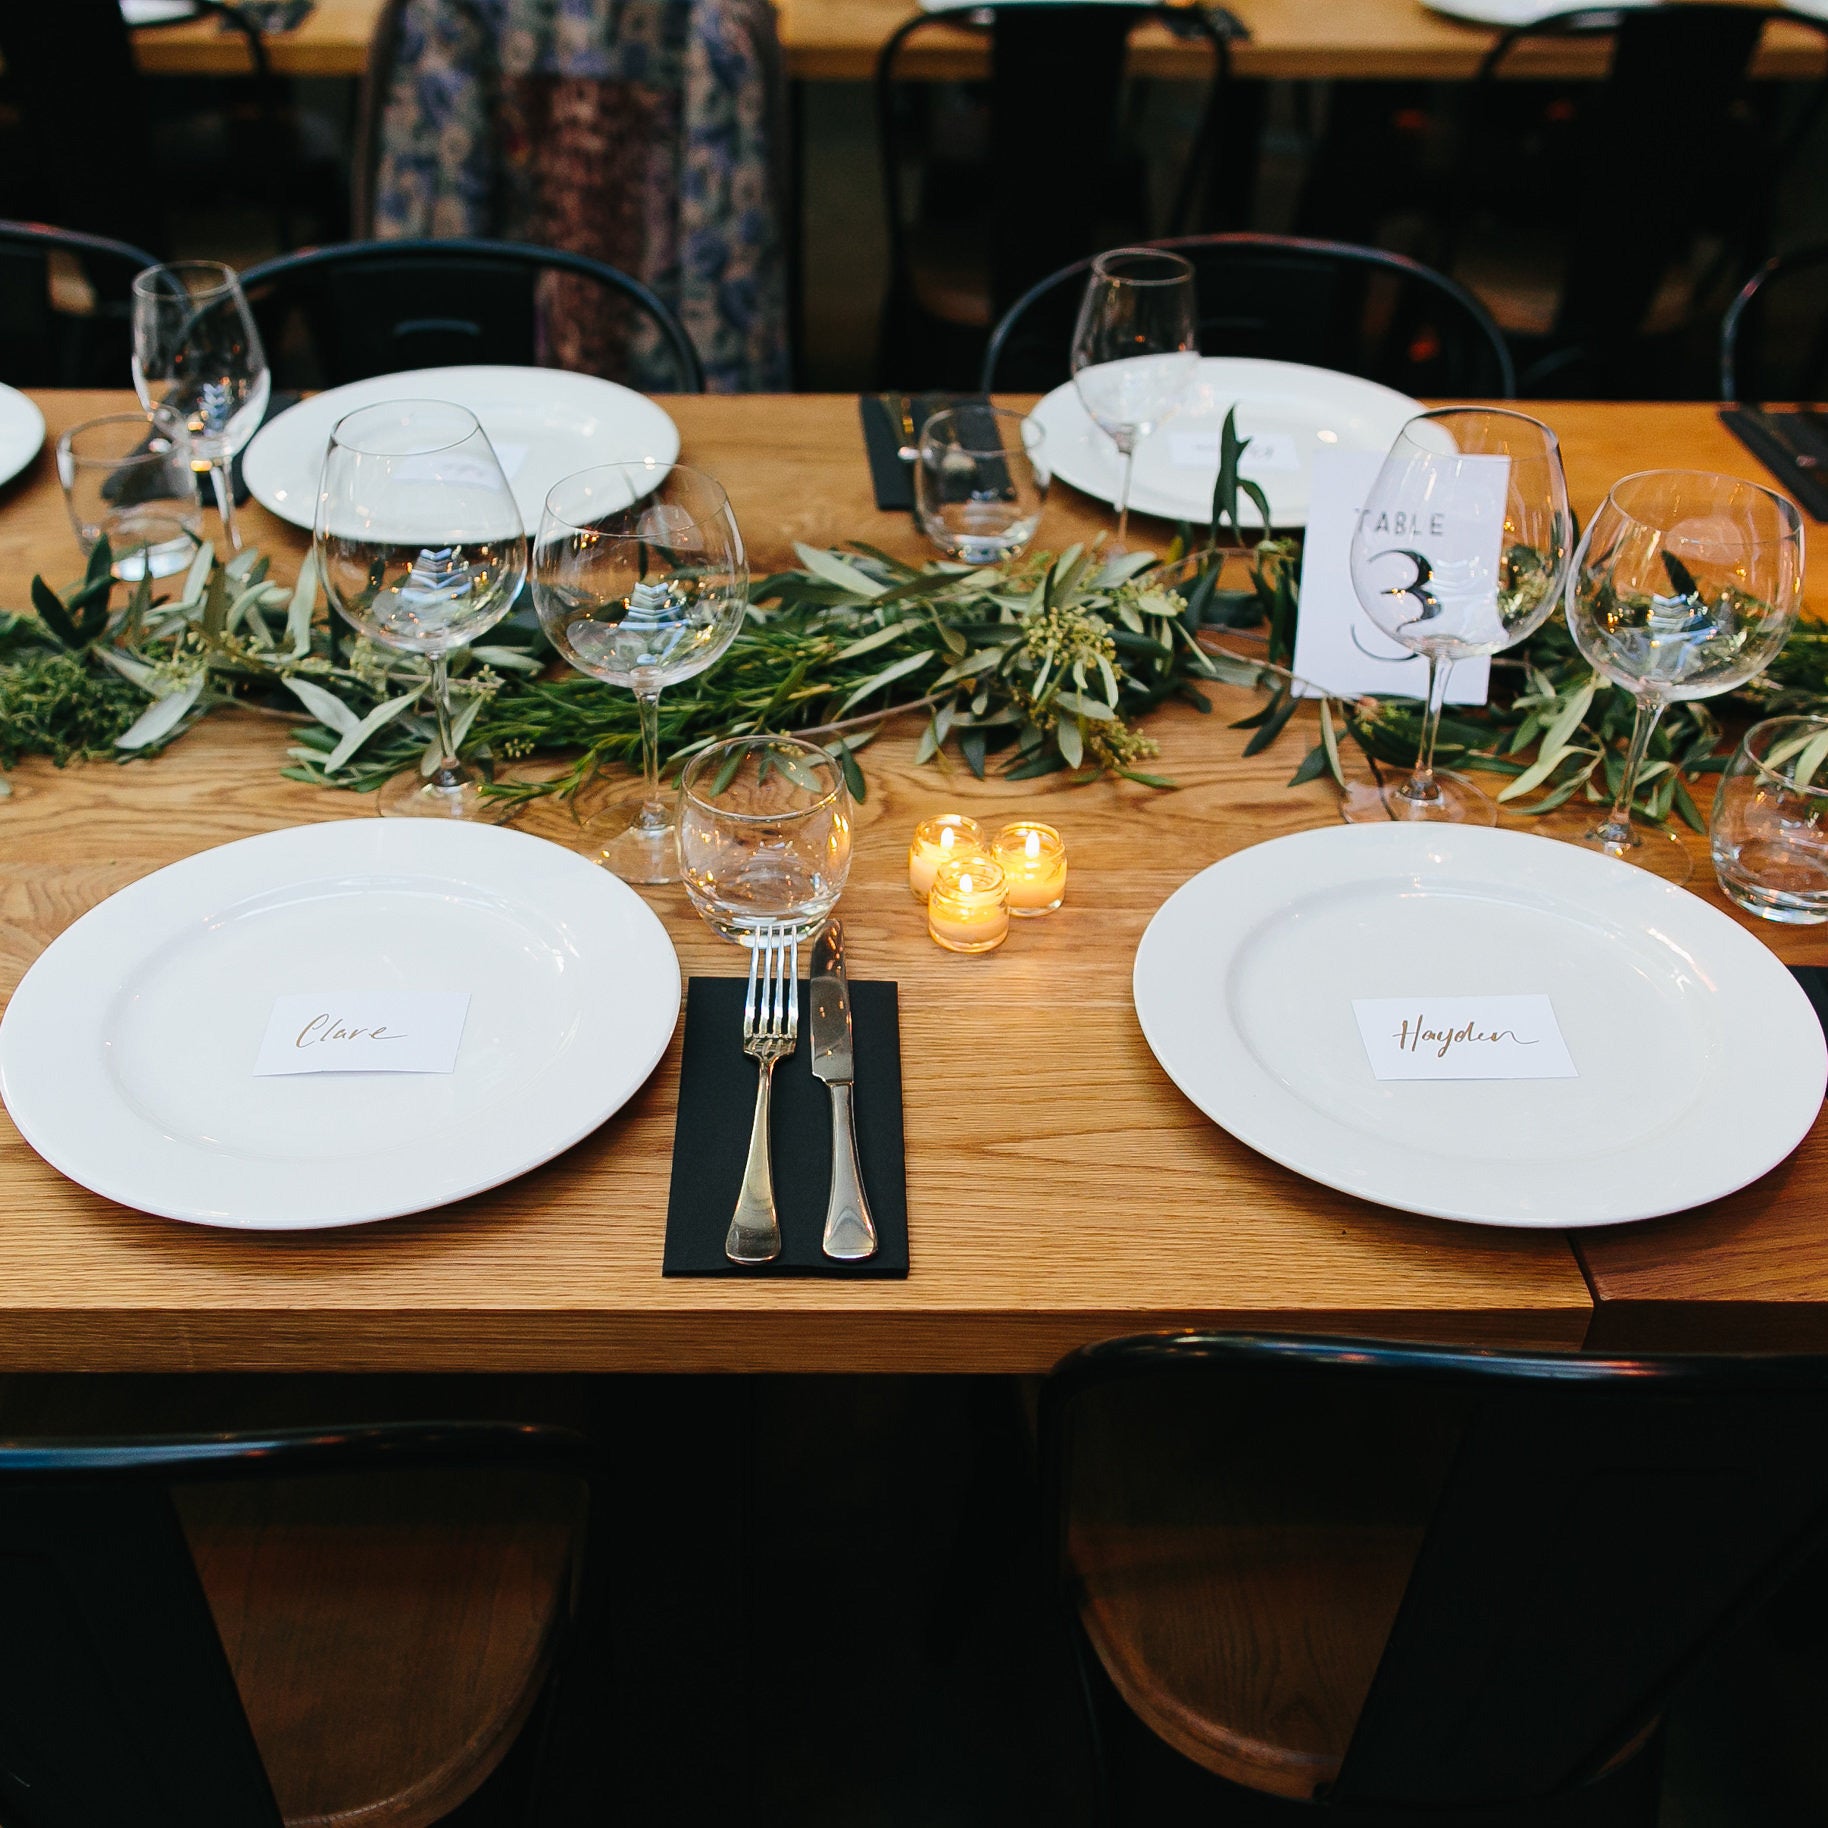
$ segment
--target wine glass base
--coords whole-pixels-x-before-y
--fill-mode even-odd
[[[660,826],[640,820],[644,799],[638,794],[613,800],[585,823],[585,831],[595,845],[595,861],[626,883],[647,886],[671,885],[682,880],[677,841],[677,825],[670,819]]]
[[[1438,769],[1434,776],[1438,796],[1427,800],[1412,798],[1407,794],[1408,776],[1392,769],[1381,782],[1371,777],[1349,778],[1341,799],[1341,818],[1350,823],[1435,823],[1486,826],[1496,826],[1498,809],[1494,801],[1467,777]]]
[[[481,791],[485,778],[475,770],[465,769],[457,782],[446,784],[435,778],[426,779],[415,768],[393,778],[377,794],[379,816],[431,818],[493,825],[504,821],[513,810],[511,802],[485,798]]]
[[[1551,822],[1540,834],[1629,863],[1672,885],[1683,886],[1691,880],[1695,862],[1685,842],[1669,828],[1632,822],[1631,830],[1633,842],[1628,846],[1606,844],[1598,835],[1604,812],[1592,809],[1580,814],[1549,815]]]

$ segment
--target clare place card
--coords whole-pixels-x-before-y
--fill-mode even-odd
[[[469,993],[384,991],[292,993],[275,997],[254,1069],[255,1076],[356,1072],[447,1074],[454,1071],[469,1004]]]

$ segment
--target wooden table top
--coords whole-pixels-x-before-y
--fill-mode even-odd
[[[1444,17],[1410,0],[1231,0],[1252,36],[1234,49],[1234,71],[1245,78],[1461,80],[1470,77],[1495,36],[1491,31]],[[790,76],[808,81],[868,81],[883,42],[914,10],[910,0],[777,0],[780,36]],[[269,38],[274,68],[287,75],[360,77],[382,0],[321,0],[300,28]],[[248,67],[241,39],[210,21],[141,31],[134,38],[140,67],[161,74],[233,74]],[[983,40],[968,31],[954,30],[926,38],[904,67],[911,77],[963,79],[983,73]],[[1787,28],[1771,32],[1757,68],[1763,76],[1813,75],[1821,69],[1820,39],[1805,29]],[[1162,77],[1186,73],[1204,61],[1204,51],[1151,27],[1138,33],[1134,46],[1137,71]],[[1590,76],[1600,65],[1592,47],[1519,51],[1516,70],[1539,75]]]
[[[1138,1328],[1193,1323],[1578,1346],[1589,1333],[1594,1283],[1655,1275],[1677,1308],[1712,1299],[1713,1281],[1758,1258],[1762,1279],[1735,1282],[1828,1342],[1828,1246],[1807,1239],[1828,1175],[1828,1134],[1818,1129],[1791,1164],[1739,1198],[1681,1220],[1679,1252],[1646,1245],[1665,1226],[1589,1241],[1435,1224],[1330,1193],[1259,1158],[1202,1118],[1163,1077],[1143,1042],[1130,1004],[1130,959],[1151,913],[1186,877],[1234,848],[1334,818],[1329,789],[1284,787],[1303,742],[1243,761],[1240,694],[1206,718],[1171,710],[1149,726],[1181,791],[975,782],[959,767],[914,766],[912,731],[873,744],[845,913],[855,970],[901,984],[912,1272],[904,1283],[663,1281],[659,1271],[676,1090],[678,1040],[643,1092],[597,1134],[556,1162],[496,1192],[426,1216],[333,1233],[251,1236],[172,1225],[99,1200],[50,1171],[0,1117],[0,1368],[1041,1370],[1075,1343]],[[0,994],[78,914],[150,869],[219,842],[292,823],[368,814],[372,802],[281,780],[282,729],[252,714],[219,715],[154,762],[57,769],[30,761],[0,805]],[[672,399],[688,459],[725,481],[760,570],[790,561],[791,542],[865,538],[913,557],[920,549],[907,518],[874,510],[852,399]],[[904,883],[905,842],[917,817],[954,805],[996,819],[1036,810],[1064,829],[1073,857],[1068,906],[983,959],[956,958],[932,946]],[[1618,473],[1656,463],[1746,467],[1705,406],[1544,407],[1565,438],[1573,494],[1584,515]],[[0,603],[21,603],[34,568],[62,579],[78,562],[47,457],[0,497]],[[693,919],[679,890],[651,890],[688,973],[735,974],[737,957]],[[1108,513],[1062,486],[1048,507],[1042,542],[1057,547],[1108,524]],[[126,402],[117,395],[43,394],[50,430]],[[251,506],[246,533],[290,566],[302,538]],[[1788,959],[1828,961],[1828,939],[1759,927]],[[1814,600],[1828,604],[1827,554],[1810,567]]]

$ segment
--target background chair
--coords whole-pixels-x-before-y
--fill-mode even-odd
[[[599,261],[553,249],[477,239],[454,238],[347,243],[280,257],[248,269],[242,277],[281,385],[317,388],[404,369],[478,363],[559,366],[544,326],[585,298],[615,335],[597,346],[604,363],[593,370],[617,380],[635,380],[634,348],[649,350],[639,378],[665,391],[702,392],[705,378],[692,344],[675,314],[646,285]]]
[[[156,263],[153,254],[123,242],[34,223],[0,221],[0,381],[16,387],[120,387],[128,384],[131,354],[131,284],[137,273]]]
[[[1201,353],[1301,362],[1363,376],[1409,393],[1510,398],[1515,392],[1514,370],[1502,336],[1484,308],[1465,289],[1417,262],[1375,249],[1274,235],[1228,234],[1167,239],[1149,245],[1174,249],[1194,265]],[[1074,320],[1091,261],[1088,257],[1042,279],[1012,305],[992,332],[979,379],[984,391],[1041,391],[1066,379]]]
[[[0,1661],[0,1818],[44,1828],[132,1821],[156,1828],[229,1821],[251,1828],[423,1828],[456,1807],[490,1775],[531,1715],[542,1735],[556,1732],[581,1552],[581,1483],[592,1476],[585,1438],[566,1429],[487,1422],[377,1424],[227,1435],[0,1442],[0,1610],[9,1654]]]
[[[1387,1812],[1375,1820],[1551,1822],[1655,1819],[1654,1730],[1669,1690],[1709,1640],[1818,1544],[1828,1528],[1828,1463],[1812,1448],[1828,1419],[1828,1360],[1699,1358],[1621,1361],[1252,1336],[1184,1335],[1113,1340],[1067,1358],[1043,1386],[1040,1415],[1044,1491],[1063,1593],[1096,1664],[1087,1673],[1189,1763],[1258,1794]]]
[[[1828,242],[1774,257],[1748,279],[1723,317],[1720,345],[1720,391],[1723,400],[1816,402],[1828,397]]]
[[[991,325],[1023,291],[1063,262],[1150,232],[1158,224],[1175,233],[1190,226],[1198,188],[1210,165],[1229,66],[1228,37],[1203,6],[1025,5],[913,17],[893,32],[879,55],[874,79],[890,269],[880,332],[879,383],[912,387],[969,384]],[[1137,139],[1138,95],[1124,75],[1130,34],[1144,21],[1208,43],[1213,63],[1179,161],[1155,205]],[[954,88],[901,80],[899,72],[919,37],[963,24],[988,36],[992,74],[973,101]]]

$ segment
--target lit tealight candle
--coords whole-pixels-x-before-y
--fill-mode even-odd
[[[1062,905],[1067,872],[1067,857],[1063,839],[1056,829],[1041,822],[1025,820],[1011,823],[1000,830],[992,841],[989,851],[1005,872],[1009,912],[1017,918],[1048,914]]]
[[[924,903],[928,900],[938,867],[948,860],[982,854],[984,847],[983,832],[977,821],[965,815],[950,813],[923,820],[916,828],[909,852],[909,886],[915,898]]]
[[[942,862],[935,875],[928,901],[929,934],[941,947],[961,953],[982,953],[999,947],[1007,936],[1009,922],[1004,871],[992,858],[981,854]]]

